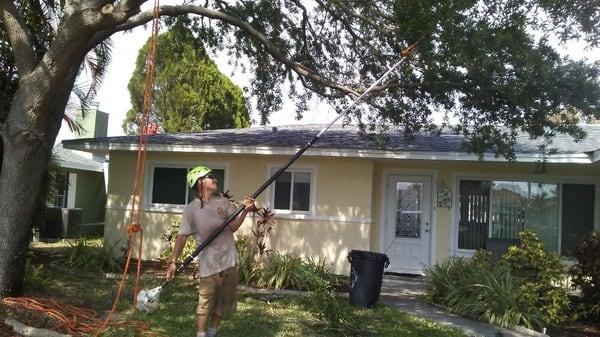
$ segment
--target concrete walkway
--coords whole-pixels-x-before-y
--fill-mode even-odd
[[[510,337],[525,336],[540,337],[546,335],[526,329],[509,330],[453,314],[425,302],[422,296],[424,293],[424,285],[421,279],[417,277],[407,277],[401,276],[385,275],[383,280],[380,299],[380,303],[384,303],[400,310],[405,311],[419,317],[430,319],[442,325],[455,327],[462,330],[470,336],[484,337]]]

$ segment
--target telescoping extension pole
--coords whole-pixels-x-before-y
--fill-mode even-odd
[[[298,151],[289,161],[277,171],[249,197],[255,199],[274,181],[300,157],[307,150],[315,144],[326,131],[342,117],[344,116],[374,88],[406,59],[421,40],[407,48],[401,52],[402,59],[395,64],[366,90],[349,106]],[[177,267],[175,275],[180,274],[202,250],[211,243],[213,239],[221,233],[229,224],[234,219],[244,210],[245,206],[241,205],[212,233],[196,248],[194,252],[190,255]],[[161,288],[170,282],[165,280]]]

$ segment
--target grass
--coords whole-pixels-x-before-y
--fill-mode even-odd
[[[348,336],[348,329],[334,330],[307,310],[301,297],[289,296],[270,302],[250,293],[239,293],[237,312],[226,316],[222,322],[219,337],[238,336],[253,337]],[[166,288],[161,295],[161,306],[159,310],[150,315],[132,311],[133,281],[128,281],[118,306],[119,310],[118,318],[128,320],[140,320],[150,325],[150,331],[157,335],[177,337],[195,335],[195,310],[197,295],[194,281],[181,277]],[[111,308],[118,280],[97,277],[93,278],[56,272],[44,268],[41,277],[45,282],[37,282],[35,287],[31,286],[27,288],[27,296],[52,297],[64,302],[92,309],[102,314]],[[438,336],[457,337],[465,335],[457,330],[440,326],[432,322],[396,310],[384,305],[379,305],[374,309],[353,309],[363,328],[360,333],[349,334],[352,336],[380,336],[384,337],[419,336],[434,337]],[[129,329],[121,329],[111,328],[100,335],[104,337],[115,337],[136,336],[136,331]],[[143,279],[141,287],[145,289],[152,288],[160,284],[163,280],[155,279]],[[347,299],[340,299],[346,306]]]

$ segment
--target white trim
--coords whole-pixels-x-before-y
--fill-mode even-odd
[[[562,208],[563,202],[563,183],[559,183],[557,184],[558,194],[558,236],[557,251],[559,255],[561,254],[562,250],[561,251],[562,241],[562,218],[563,206]],[[594,209],[594,214],[596,213]]]
[[[103,172],[104,168],[103,167],[102,162],[98,162],[98,164],[97,165],[93,164],[81,163],[65,161],[61,160],[57,160],[59,167],[62,168],[77,170],[87,171],[98,172]]]
[[[479,156],[462,152],[422,151],[400,151],[365,149],[311,148],[305,152],[304,156],[348,157],[390,159],[431,160],[464,161],[480,161]],[[148,144],[145,151],[168,152],[200,153],[239,154],[280,155],[292,155],[298,152],[299,147],[251,146],[227,145],[190,145],[168,144]],[[536,153],[516,153],[517,162],[539,162],[543,160],[548,163],[593,164],[593,157],[584,153],[562,153],[544,156]],[[76,144],[63,144],[64,148],[75,150],[91,152],[128,151],[137,151],[137,144],[112,143],[108,144],[92,144],[88,142],[83,142]],[[488,153],[483,155],[483,161],[490,162],[509,162],[504,158]]]
[[[405,169],[385,168],[381,170],[381,186],[380,203],[379,240],[379,253],[385,253],[385,234],[384,229],[387,224],[387,201],[386,201],[388,189],[388,176],[393,175],[414,176],[427,177],[431,179],[430,194],[431,192],[430,211],[430,234],[431,232],[429,243],[429,264],[432,265],[437,259],[437,227],[437,198],[434,198],[434,189],[437,193],[438,174],[438,170],[428,169],[421,169],[417,170],[413,169]]]
[[[171,210],[176,211],[180,209],[183,211],[183,209],[187,203],[187,199],[184,205],[166,204],[156,204],[151,202],[153,182],[153,172],[155,167],[174,168],[184,168],[188,169],[197,166],[199,162],[198,160],[190,161],[155,160],[147,160],[145,164],[144,172],[144,195],[143,208],[148,211],[157,210]],[[223,186],[225,192],[229,189],[229,173],[230,171],[228,162],[204,162],[203,160],[202,165],[209,167],[212,169],[220,169],[224,170],[224,177]]]
[[[539,182],[557,184],[559,187],[559,233],[558,237],[559,241],[558,248],[561,248],[562,235],[560,231],[562,227],[562,184],[584,184],[593,185],[596,187],[594,211],[594,228],[600,228],[600,218],[599,214],[600,208],[600,177],[551,175],[527,174],[497,174],[493,173],[487,174],[467,172],[453,172],[451,176],[454,188],[453,197],[453,207],[451,219],[450,248],[450,255],[454,256],[471,257],[476,250],[464,249],[458,249],[458,227],[460,214],[459,189],[460,180],[481,180],[498,181],[503,180],[510,181]]]
[[[67,208],[75,208],[76,199],[77,195],[76,196],[77,186],[77,173],[69,172],[68,175],[68,187],[66,205]]]
[[[266,193],[267,199],[267,207],[273,210],[278,216],[282,217],[289,216],[289,218],[294,218],[298,215],[307,216],[308,218],[312,218],[316,217],[317,193],[316,194],[317,178],[317,165],[293,165],[284,172],[289,172],[310,173],[310,190],[309,211],[286,210],[274,208],[274,182],[268,186]],[[275,171],[282,167],[285,163],[278,164],[272,163],[267,165],[266,179],[268,179],[273,175]]]
[[[316,216],[308,214],[282,214],[275,211],[275,217],[279,219],[310,221],[338,222],[345,223],[365,224],[369,225],[376,221],[372,218],[361,218],[337,216]],[[145,212],[154,213],[168,213],[179,214],[184,212],[185,205],[177,206],[179,205],[167,206],[145,207],[141,210]],[[128,211],[131,209],[122,203],[118,205],[111,205],[106,207],[106,209],[115,210]]]

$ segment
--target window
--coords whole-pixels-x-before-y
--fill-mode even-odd
[[[310,212],[311,178],[311,172],[295,170],[291,170],[282,173],[276,180],[274,184],[273,202],[274,208],[280,210],[301,211]],[[277,170],[272,170],[273,175]]]
[[[461,180],[459,184],[459,194],[458,249],[478,249],[485,248],[487,239],[513,240],[518,238],[518,233],[524,230],[530,230],[536,233],[549,252],[560,252],[567,256],[579,237],[593,228],[595,185],[566,184],[520,181]]]
[[[562,195],[562,211],[561,254],[567,256],[572,256],[572,253],[580,237],[585,234],[593,230],[594,215],[595,185],[577,184],[563,184]]]
[[[68,172],[58,172],[55,177],[54,187],[56,192],[53,196],[49,203],[52,207],[60,207],[62,208],[67,207],[67,202],[69,186]]]
[[[151,204],[185,205],[194,199],[195,195],[194,191],[187,187],[187,183],[186,179],[187,173],[192,167],[164,167],[154,166],[152,173]],[[225,170],[221,169],[213,169],[211,173],[217,178],[218,192],[222,192],[224,188],[224,184]]]

